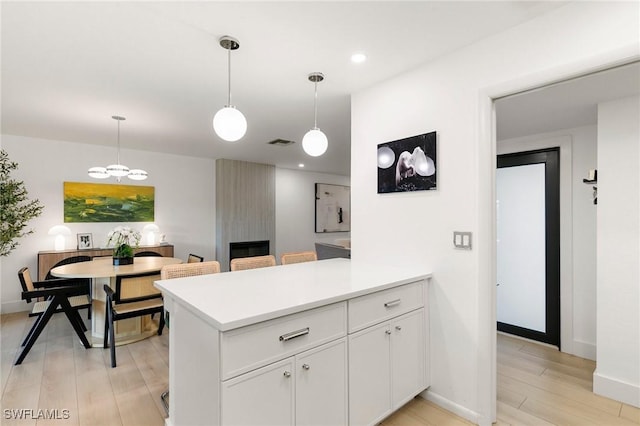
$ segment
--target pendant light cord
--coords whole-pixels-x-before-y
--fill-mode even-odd
[[[118,118],[117,123],[117,133],[117,164],[120,165],[120,121]]]
[[[317,129],[317,81],[315,81],[314,84],[314,93],[315,91],[314,100],[314,129]]]
[[[228,50],[228,106],[231,107],[231,56],[231,46],[229,46],[227,50]]]

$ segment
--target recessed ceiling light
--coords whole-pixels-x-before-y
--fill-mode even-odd
[[[299,168],[303,168],[306,166],[302,163],[299,163],[298,166]]]
[[[354,63],[361,63],[365,62],[367,58],[365,54],[361,52],[357,52],[359,53],[354,53],[351,57],[351,61]]]

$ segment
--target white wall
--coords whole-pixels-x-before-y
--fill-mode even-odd
[[[588,170],[597,168],[596,153],[597,127],[593,125],[497,141],[497,154],[560,147],[560,172],[561,282],[561,343],[562,351],[586,358],[595,360],[596,352],[596,207],[593,203],[592,186],[583,183],[582,179],[587,177]]]
[[[598,243],[597,252],[597,366],[594,375],[594,392],[640,407],[640,158],[640,96],[636,96],[600,104],[598,108],[598,193],[597,232]]]
[[[19,240],[20,244],[9,256],[0,258],[2,266],[0,278],[0,308],[2,313],[26,310],[27,306],[20,298],[20,287],[17,277],[17,270],[26,265],[35,273],[37,269],[37,252],[41,250],[53,250],[54,239],[47,234],[50,227],[63,223],[63,181],[97,182],[87,176],[86,170],[91,166],[102,165],[114,158],[115,150],[111,147],[47,140],[2,134],[2,146],[8,153],[10,159],[18,163],[18,170],[12,175],[15,179],[23,180],[31,198],[38,198],[45,207],[42,215],[28,223],[36,232]],[[189,253],[196,253],[208,259],[215,259],[215,181],[215,160],[129,150],[121,150],[122,163],[148,170],[149,178],[141,183],[123,179],[122,184],[155,186],[155,222],[167,237],[167,242],[174,245],[175,256],[185,259]],[[119,223],[67,223],[73,235],[67,237],[66,248],[76,248],[76,233],[92,232],[94,246],[105,246],[108,232]],[[141,230],[145,223],[131,223],[132,227]],[[116,183],[115,179],[110,179],[103,183]]]
[[[351,234],[347,232],[327,233],[315,233],[315,183],[324,183],[350,186],[350,178],[346,176],[309,172],[295,170],[276,168],[276,256],[278,263],[282,253],[294,251],[315,250],[315,242],[324,242],[333,243],[337,239],[349,238]]]
[[[492,137],[490,98],[537,86],[583,72],[638,57],[638,3],[574,2],[533,20],[496,35],[357,94],[352,97],[352,205],[354,258],[400,265],[423,265],[434,272],[430,290],[430,316],[432,385],[426,396],[474,422],[489,425],[495,418],[495,147]],[[438,187],[437,191],[378,195],[376,189],[376,144],[430,131],[438,131]],[[452,245],[453,230],[474,232],[474,250],[455,250]]]

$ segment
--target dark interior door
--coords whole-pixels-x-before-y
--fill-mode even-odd
[[[507,154],[498,156],[496,180],[497,208],[497,306],[498,330],[554,345],[560,347],[560,284],[559,193],[559,148]]]

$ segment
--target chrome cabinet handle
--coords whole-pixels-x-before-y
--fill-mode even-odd
[[[397,299],[392,301],[384,303],[384,306],[387,308],[389,308],[397,305],[401,303],[401,299]]]
[[[281,335],[279,338],[280,341],[285,342],[293,339],[299,337],[309,334],[310,330],[309,327],[307,327],[302,329],[288,333]]]
[[[283,377],[289,378],[291,376],[291,372],[287,371],[284,371],[283,375],[285,376]]]
[[[394,328],[398,331],[401,331],[402,330],[401,326],[397,326]]]
[[[310,368],[311,367],[307,364],[303,364],[302,367],[304,370],[309,370]]]
[[[390,335],[391,333],[391,331],[389,330],[385,330],[385,334]]]

